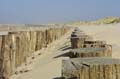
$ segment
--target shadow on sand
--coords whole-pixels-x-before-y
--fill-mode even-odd
[[[54,77],[56,78],[52,78],[55,79],[66,79],[62,77]]]
[[[65,57],[71,57],[70,52],[66,52],[66,53],[56,56],[53,58]]]
[[[71,48],[71,46],[70,45],[66,45],[62,47],[57,50],[62,50],[63,51]]]
[[[57,50],[60,50],[64,52],[64,53],[54,57],[54,58],[65,57],[70,57],[70,51],[68,51],[72,48],[71,47],[70,45],[66,45]]]
[[[54,77],[56,78],[52,78],[55,79],[66,79],[63,77]],[[72,78],[67,78],[70,79],[77,79],[77,77],[70,77]]]

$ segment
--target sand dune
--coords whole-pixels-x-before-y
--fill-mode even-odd
[[[95,26],[97,25],[89,26],[81,26],[80,29],[84,31],[88,34],[93,36],[95,39],[99,40],[103,40],[107,41],[107,43],[112,45],[113,47],[113,57],[116,58],[120,58],[120,52],[119,54],[120,50],[120,35],[119,37],[120,31],[120,24],[112,24],[110,25],[105,25]]]

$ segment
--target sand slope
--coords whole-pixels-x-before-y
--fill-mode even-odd
[[[93,36],[96,40],[103,40],[107,41],[107,43],[112,45],[113,47],[113,57],[116,58],[120,58],[120,24],[113,24],[109,25],[105,25],[95,26],[97,25],[89,26],[81,26],[80,29],[84,31],[88,34]]]

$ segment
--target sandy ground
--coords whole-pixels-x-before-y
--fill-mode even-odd
[[[65,53],[66,51],[67,53],[67,49],[65,52],[59,49],[67,45],[70,45],[68,37],[70,36],[70,33],[69,33],[67,34],[66,35],[62,37],[58,40],[49,45],[48,48],[44,49],[38,52],[41,52],[42,54],[34,59],[33,63],[29,66],[33,69],[31,71],[21,74],[13,76],[13,78],[11,79],[59,79],[57,78],[61,76],[61,67],[62,63],[61,61],[66,57],[62,57],[54,58],[55,57]],[[89,26],[80,26],[79,28],[89,35],[91,35],[95,38],[93,39],[99,40],[103,40],[107,41],[107,43],[112,45],[113,47],[113,58],[120,58],[120,35],[119,37],[120,31],[120,24],[113,24],[111,25],[105,25],[95,26],[97,25]]]
[[[105,40],[107,43],[112,45],[113,53],[113,58],[120,58],[120,34],[119,36],[120,32],[120,24],[113,24],[109,25],[105,25],[95,26],[96,25],[90,26],[84,26],[78,27],[86,33],[93,36],[93,38],[95,38],[97,40]]]

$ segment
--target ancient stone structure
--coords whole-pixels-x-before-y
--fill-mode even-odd
[[[63,60],[62,67],[62,75],[63,79],[120,79],[120,61],[119,59],[105,58],[100,57],[92,58],[88,57],[90,58],[75,58],[71,59]]]
[[[70,27],[17,27],[19,28],[15,27],[16,28],[12,27],[8,27],[10,28],[6,28],[3,30],[1,30],[0,35],[0,79],[8,79],[10,75],[14,74],[17,68],[18,67],[22,65],[23,63],[27,64],[27,58],[32,57],[34,54],[34,52],[40,50],[42,48],[47,47],[48,44],[59,38],[70,30]]]

